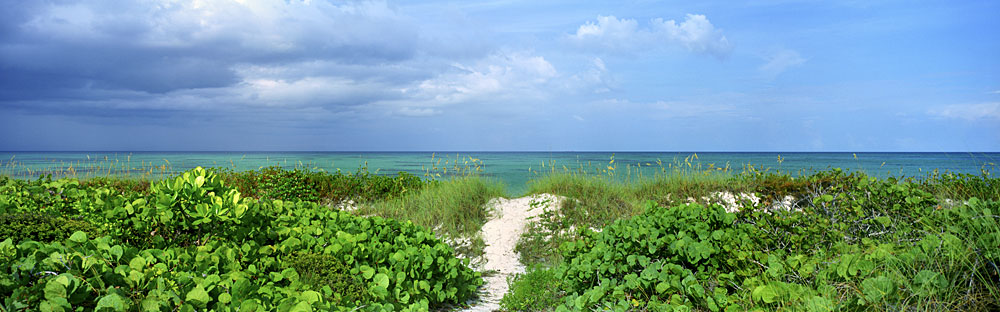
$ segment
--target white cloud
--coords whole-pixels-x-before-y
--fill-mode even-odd
[[[684,22],[679,24],[673,20],[664,21],[659,18],[655,19],[651,22],[651,26],[656,34],[666,35],[666,39],[676,41],[683,45],[689,50],[693,52],[710,54],[719,57],[724,57],[728,55],[732,48],[726,37],[722,34],[721,30],[716,30],[705,15],[691,14],[687,14]]]
[[[947,105],[932,109],[927,112],[930,114],[936,116],[953,119],[962,119],[972,121],[982,119],[991,119],[1000,120],[1000,102],[993,102],[991,103],[967,104],[957,104]]]
[[[445,106],[472,103],[493,103],[497,101],[512,100],[522,101],[547,97],[551,90],[545,87],[559,75],[555,67],[543,57],[523,52],[499,52],[471,64],[452,64],[452,70],[441,73],[431,78],[420,81],[400,89],[401,99],[382,102],[394,106],[398,112],[411,116],[428,116],[426,109]]]
[[[687,14],[684,21],[679,23],[674,20],[653,19],[649,22],[647,27],[640,27],[637,21],[633,19],[619,19],[614,16],[598,16],[596,23],[589,21],[578,28],[575,34],[570,35],[570,39],[578,43],[599,46],[603,48],[616,51],[642,49],[665,45],[679,45],[692,52],[712,55],[719,58],[724,58],[731,52],[732,47],[727,38],[704,15],[694,14]]]
[[[377,96],[386,85],[363,81],[357,81],[342,77],[320,76],[318,77],[304,77],[289,81],[264,78],[248,79],[242,85],[233,88],[232,93],[241,95],[248,105],[272,107],[289,107],[322,106],[328,103],[335,103],[339,106],[351,106],[364,104],[357,102],[369,95]]]
[[[800,56],[798,52],[788,49],[783,49],[770,54],[765,57],[766,62],[757,69],[765,76],[770,79],[772,79],[791,68],[800,66],[808,60]]]
[[[604,93],[609,92],[617,88],[619,84],[617,80],[608,69],[606,64],[600,57],[596,57],[591,60],[589,65],[582,71],[569,77],[566,81],[566,88],[573,90],[591,91],[593,93]]]
[[[590,21],[579,27],[573,37],[575,39],[581,41],[593,40],[612,47],[617,46],[634,44],[636,37],[642,35],[643,31],[639,30],[637,20],[627,19],[619,19],[614,16],[598,16],[596,24]]]
[[[501,91],[522,90],[530,90],[535,85],[544,83],[557,75],[556,69],[542,57],[530,55],[523,53],[497,53],[470,66],[459,64],[453,64],[454,68],[459,70],[440,75],[434,78],[422,81],[416,88],[403,91],[428,98],[432,98],[443,103],[463,102],[478,97],[495,95]]]

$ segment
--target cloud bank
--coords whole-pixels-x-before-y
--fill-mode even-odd
[[[892,146],[896,129],[907,129],[930,149],[962,149],[952,137],[970,134],[969,145],[996,149],[997,85],[993,62],[996,46],[981,40],[981,32],[928,9],[919,19],[899,15],[897,4],[878,4],[879,9],[862,12],[838,5],[803,11],[798,3],[732,10],[728,1],[670,6],[648,2],[559,4],[507,1],[486,3],[295,0],[200,1],[192,0],[110,2],[74,0],[39,0],[7,2],[0,12],[0,133],[0,150],[121,149],[319,149],[323,150],[434,149],[547,150],[570,149],[755,149],[763,137],[769,148],[813,148],[808,143],[821,136],[824,149]],[[904,27],[886,30],[844,31],[843,24],[866,25],[867,18],[954,27],[947,37]],[[996,4],[982,3],[962,8],[964,20],[992,26]],[[777,9],[804,14],[799,18],[778,17],[761,24],[760,16],[773,16]],[[879,138],[859,144],[840,138],[853,131],[856,137],[877,133]],[[815,131],[798,125],[800,120],[818,120]],[[931,103],[985,103],[928,108]],[[933,131],[911,126],[935,123]],[[871,125],[861,130],[843,125]],[[768,48],[794,45],[796,50]],[[766,81],[792,75],[780,83]]]
[[[0,21],[4,37],[0,44],[0,67],[6,71],[0,78],[0,107],[34,113],[76,115],[102,115],[127,110],[133,115],[158,116],[157,112],[239,114],[249,111],[267,111],[288,116],[308,112],[306,119],[400,116],[423,117],[439,115],[447,106],[545,99],[555,94],[577,90],[610,90],[613,83],[602,60],[584,61],[580,72],[561,73],[545,57],[523,48],[485,50],[478,45],[461,52],[463,43],[440,39],[457,37],[446,34],[422,32],[418,21],[383,1],[332,3],[324,1],[294,1],[282,2],[251,0],[227,2],[198,1],[105,3],[27,2],[13,4],[18,17]]]

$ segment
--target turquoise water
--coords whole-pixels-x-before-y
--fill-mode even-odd
[[[455,173],[455,162],[461,168],[474,169],[478,163],[481,174],[504,182],[512,195],[524,192],[527,181],[554,169],[603,173],[613,158],[616,177],[634,177],[640,174],[647,176],[664,169],[670,170],[677,166],[707,169],[711,167],[728,167],[739,173],[747,165],[791,173],[795,175],[832,168],[864,172],[878,177],[895,176],[924,177],[932,170],[978,174],[984,169],[992,171],[1000,159],[1000,153],[879,153],[727,152],[416,152],[0,152],[0,174],[22,178],[34,178],[41,174],[51,173],[55,176],[73,171],[78,177],[99,176],[110,174],[141,176],[152,168],[152,177],[169,176],[198,166],[231,168],[237,170],[249,170],[269,166],[281,166],[286,168],[303,167],[316,170],[353,172],[366,164],[370,171],[385,175],[403,171],[423,176],[429,172],[434,179],[439,173],[444,178]],[[450,168],[446,173],[441,167]]]

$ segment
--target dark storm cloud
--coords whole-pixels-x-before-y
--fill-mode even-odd
[[[536,99],[546,97],[547,90],[562,90],[568,87],[552,85],[559,74],[546,59],[530,51],[495,49],[488,31],[408,17],[384,2],[252,1],[146,1],[119,3],[71,2],[14,3],[17,18],[3,22],[8,31],[0,40],[0,66],[6,74],[0,77],[0,107],[23,114],[115,116],[167,116],[211,113],[250,120],[250,112],[267,111],[266,116],[286,116],[284,120],[321,123],[348,117],[369,119],[390,116],[432,116],[440,113],[441,106],[473,104],[472,109],[487,109],[499,101],[526,103],[523,98]]]
[[[77,3],[24,1],[11,3],[4,9],[0,45],[0,66],[6,74],[0,79],[0,101],[75,97],[87,98],[86,90],[125,90],[157,94],[188,89],[232,87],[246,79],[238,74],[236,68],[245,63],[279,68],[288,64],[313,61],[367,65],[374,65],[404,61],[413,57],[416,37],[414,27],[383,4],[373,3],[354,3],[338,6],[326,3],[305,4],[300,2],[259,4],[244,6],[235,3],[209,2],[201,7],[197,3],[175,4],[149,2]]]

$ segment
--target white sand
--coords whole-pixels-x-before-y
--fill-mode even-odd
[[[725,192],[714,192],[708,197],[702,197],[701,200],[706,203],[717,203],[723,206],[726,211],[735,213],[739,211],[745,202],[755,206],[761,204],[761,199],[755,193],[743,193],[735,194],[727,191]],[[796,210],[801,210],[801,208],[795,207],[795,198],[791,196],[785,196],[779,201],[773,203],[764,210],[770,212],[781,210],[787,211]],[[691,203],[696,202],[694,198],[688,198],[687,201]]]
[[[525,229],[529,219],[542,213],[544,206],[538,206],[532,210],[531,203],[536,202],[541,203],[548,200],[545,204],[551,209],[557,209],[561,198],[548,194],[543,194],[512,199],[497,199],[493,201],[492,218],[482,228],[482,236],[486,244],[484,251],[485,262],[480,270],[493,274],[485,278],[486,283],[480,290],[480,300],[464,311],[477,312],[495,311],[499,309],[499,302],[508,289],[507,279],[526,270],[519,260],[518,254],[513,250]]]

